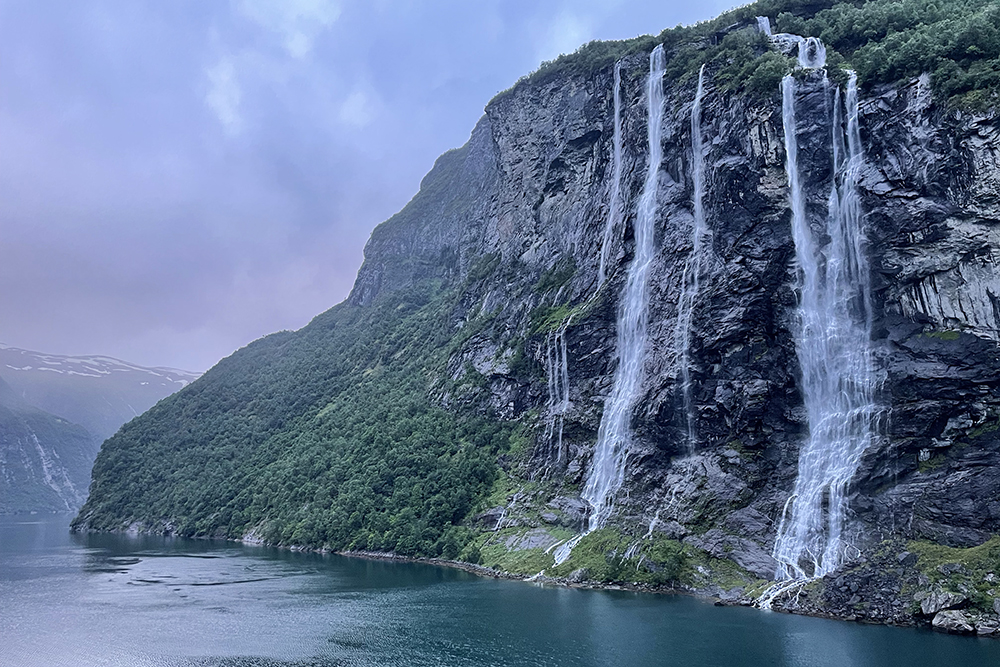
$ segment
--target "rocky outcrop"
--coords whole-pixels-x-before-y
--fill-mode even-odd
[[[975,627],[962,611],[954,610],[948,610],[937,613],[932,620],[932,627],[939,631],[957,634],[971,634],[975,632]]]

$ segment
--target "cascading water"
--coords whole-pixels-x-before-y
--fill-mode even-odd
[[[801,281],[795,338],[810,436],[800,451],[797,482],[782,514],[773,554],[778,564],[776,577],[779,581],[759,601],[766,608],[779,595],[811,579],[821,577],[837,569],[843,562],[847,546],[843,537],[847,508],[847,491],[865,450],[876,438],[879,409],[876,399],[880,378],[875,366],[871,341],[872,317],[868,264],[864,251],[863,217],[856,185],[863,158],[859,133],[856,77],[851,74],[846,93],[847,123],[845,140],[839,92],[835,95],[832,134],[834,178],[830,194],[825,234],[815,235],[807,217],[805,194],[799,169],[795,113],[795,80],[790,74],[782,80],[784,134],[796,256]]]
[[[619,60],[614,67],[614,117],[612,180],[609,201],[609,209],[602,242],[598,275],[598,288],[602,285],[606,278],[607,267],[614,231],[620,221],[622,213],[621,197],[622,153],[622,131],[621,108],[621,63]]]
[[[675,338],[680,344],[679,360],[689,448],[693,448],[696,443],[695,422],[691,384],[690,353],[692,338],[692,323],[693,309],[700,287],[701,274],[704,269],[704,252],[709,232],[705,219],[703,202],[704,192],[704,153],[701,126],[701,108],[704,89],[704,64],[699,72],[698,84],[691,113],[693,205],[692,250],[687,259],[682,275],[682,291],[678,306],[678,317]]]
[[[556,564],[564,562],[582,537],[604,525],[612,511],[614,496],[622,485],[631,436],[630,414],[641,382],[646,342],[648,307],[648,276],[654,253],[654,225],[657,207],[656,202],[662,153],[661,141],[664,104],[662,77],[666,66],[663,46],[659,44],[650,54],[650,72],[647,90],[649,158],[647,173],[635,223],[635,254],[628,270],[627,280],[622,293],[617,325],[618,364],[615,373],[612,392],[605,405],[589,473],[582,497],[591,507],[587,530],[561,546],[555,553]]]
[[[818,38],[812,37],[800,38],[798,56],[798,63],[800,67],[816,69],[825,67],[826,63],[826,48]]]

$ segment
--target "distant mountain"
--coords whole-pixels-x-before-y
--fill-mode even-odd
[[[99,449],[101,441],[82,427],[31,406],[20,399],[7,383],[0,379],[0,514],[27,511],[73,511],[86,499],[91,467]]]
[[[146,368],[103,356],[74,357],[44,354],[0,345],[0,513],[76,511],[86,499],[92,465],[103,441],[115,433],[120,426],[197,378],[197,374],[166,368]]]
[[[113,435],[120,426],[148,409],[161,399],[182,388],[197,378],[199,374],[171,368],[147,368],[105,356],[69,356],[46,354],[0,345],[0,375],[21,399],[35,407],[81,425],[101,441]]]

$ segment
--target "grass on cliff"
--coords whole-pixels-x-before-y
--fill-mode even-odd
[[[658,44],[663,44],[668,58],[666,80],[681,80],[695,76],[701,65],[707,65],[715,84],[724,90],[744,91],[753,94],[774,94],[781,77],[796,64],[769,47],[766,39],[755,31],[756,16],[770,17],[774,31],[819,37],[828,48],[828,67],[834,75],[841,66],[856,70],[863,86],[904,81],[929,72],[935,96],[954,105],[981,108],[995,106],[1000,99],[1000,5],[993,0],[761,0],[692,26],[675,26],[660,33],[626,40],[587,43],[575,52],[547,62],[515,84],[543,84],[568,75],[588,75],[611,66],[621,58],[650,51]]]
[[[955,548],[925,541],[912,541],[908,543],[907,550],[918,555],[917,568],[936,586],[951,591],[966,594],[972,606],[991,612],[994,598],[1000,598],[1000,536],[994,536],[979,546],[967,548]]]

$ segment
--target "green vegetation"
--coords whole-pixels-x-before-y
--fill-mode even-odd
[[[567,576],[574,571],[581,569],[585,570],[587,579],[600,582],[626,582],[662,585],[675,583],[689,576],[688,553],[680,542],[657,536],[646,539],[640,539],[626,535],[613,528],[604,528],[588,534],[575,546],[569,559],[547,573],[553,576]]]
[[[490,568],[509,573],[531,576],[551,567],[554,563],[554,557],[538,547],[524,549],[516,548],[521,540],[528,531],[524,528],[510,528],[491,533],[482,534],[470,544],[463,556],[469,556],[469,560]],[[555,528],[548,531],[555,539],[564,539],[572,535],[564,529]],[[477,556],[474,561],[471,556]]]
[[[993,536],[991,539],[976,547],[964,548],[954,548],[924,541],[910,541],[906,549],[918,555],[917,568],[936,585],[950,591],[961,591],[966,594],[973,606],[985,610],[992,610],[992,604],[1000,585],[1000,536]]]
[[[538,70],[517,83],[545,84],[567,75],[585,75],[612,66],[617,60],[630,55],[649,52],[656,44],[663,44],[668,58],[666,79],[680,81],[694,76],[702,65],[706,65],[719,89],[761,95],[773,95],[782,76],[793,68],[794,61],[776,52],[754,28],[756,16],[769,16],[776,31],[819,37],[828,48],[828,68],[834,76],[842,66],[856,70],[862,85],[893,83],[930,72],[934,94],[957,105],[981,108],[996,104],[1000,94],[1000,6],[993,0],[761,0],[690,27],[678,26],[653,35],[621,41],[587,43],[574,53],[543,63]]]
[[[918,471],[922,473],[929,473],[944,467],[948,462],[948,457],[944,454],[936,451],[931,457],[925,460],[918,460]]]
[[[952,330],[946,330],[942,331],[932,331],[923,333],[924,336],[945,341],[955,341],[959,339],[961,335],[961,332]]]
[[[1000,6],[993,0],[872,0],[868,2],[839,2],[809,18],[784,11],[777,16],[777,27],[782,30],[820,38],[828,47],[841,53],[856,71],[864,84],[891,83],[911,78],[926,72],[932,74],[932,86],[938,97],[976,106],[985,106],[996,103],[1000,94]]]
[[[269,542],[341,549],[391,550],[404,555],[457,556],[473,534],[458,525],[497,479],[497,456],[509,449],[512,429],[480,415],[451,413],[433,404],[428,391],[432,379],[443,376],[453,329],[450,319],[457,295],[427,282],[363,308],[344,303],[319,316],[301,332],[271,335],[235,353],[184,391],[164,401],[107,442],[95,465],[91,497],[77,520],[97,529],[119,529],[135,520],[154,528],[169,520],[181,535],[239,537],[251,531]]]

